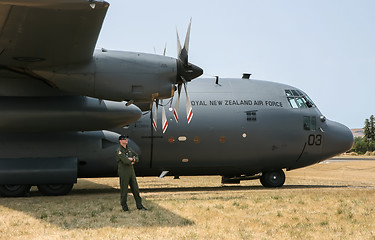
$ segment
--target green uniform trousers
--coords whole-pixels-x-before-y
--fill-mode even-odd
[[[137,209],[138,208],[142,208],[142,200],[139,193],[139,189],[135,173],[133,168],[132,165],[129,170],[125,169],[128,171],[119,171],[120,182],[121,194],[121,199],[120,199],[122,207],[127,207],[128,186],[130,185],[130,188],[136,202]]]

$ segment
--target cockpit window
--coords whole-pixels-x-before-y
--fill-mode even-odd
[[[294,90],[291,90],[294,96],[299,96],[301,95],[297,92],[299,91]]]
[[[288,97],[288,100],[292,108],[298,108],[298,106],[295,100],[296,99],[292,97]]]
[[[285,90],[285,93],[287,97],[292,96],[292,92],[289,90]]]
[[[298,90],[285,90],[285,94],[287,97],[289,103],[292,108],[310,108],[315,107],[314,103],[311,100],[306,94]]]
[[[299,108],[307,108],[307,107],[303,98],[298,97],[294,99],[296,100],[297,103],[298,107]]]

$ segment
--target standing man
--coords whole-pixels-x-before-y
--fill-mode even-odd
[[[134,150],[127,146],[128,142],[128,138],[122,134],[119,138],[120,145],[117,150],[116,155],[116,159],[118,163],[118,174],[120,178],[121,200],[122,209],[125,211],[129,211],[127,204],[128,186],[129,184],[136,202],[137,209],[142,210],[147,210],[142,204],[142,200],[139,193],[139,190],[133,166],[133,164],[139,161],[137,153]]]

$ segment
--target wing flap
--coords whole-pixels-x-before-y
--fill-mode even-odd
[[[92,6],[93,2],[83,1],[54,0],[50,1],[37,0],[33,5],[20,1],[16,1],[12,6],[0,0],[0,65],[19,68],[32,68],[72,64],[89,60],[92,56],[103,21],[109,5],[107,2],[96,2]]]

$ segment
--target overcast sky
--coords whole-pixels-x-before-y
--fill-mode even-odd
[[[375,113],[375,0],[313,0],[309,1],[293,0],[284,0],[198,1],[194,0],[186,1],[167,0],[147,1],[109,0],[110,6],[97,44],[98,48],[154,53],[162,54],[165,43],[167,43],[167,56],[176,57],[176,27],[183,42],[190,18],[193,19],[191,32],[189,61],[203,68],[205,73],[202,77],[217,75],[221,77],[241,77],[243,72],[252,73],[252,78],[284,83],[299,88],[308,94],[327,118],[344,124],[351,128],[362,128],[366,118]]]

